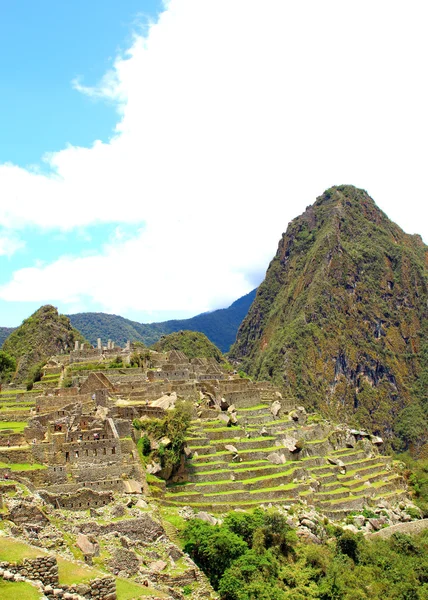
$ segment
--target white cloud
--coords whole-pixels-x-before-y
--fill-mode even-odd
[[[0,223],[16,231],[28,225],[54,230],[76,228],[102,222],[141,224],[142,230],[132,239],[118,237],[95,257],[64,257],[51,265],[17,271],[11,281],[0,288],[0,299],[78,302],[86,294],[109,310],[125,313],[128,308],[145,310],[193,308],[197,312],[226,303],[251,289],[250,276],[266,267],[287,224],[331,184],[352,183],[368,190],[384,211],[407,231],[421,233],[428,241],[426,172],[427,94],[424,78],[428,42],[424,31],[428,9],[425,1],[357,0],[303,0],[299,2],[240,0],[170,0],[156,25],[151,26],[146,37],[137,36],[127,54],[119,57],[95,90],[75,81],[75,87],[88,95],[116,101],[119,117],[114,137],[107,143],[95,142],[91,148],[69,147],[45,157],[53,172],[49,177],[8,164],[0,166]]]
[[[3,256],[11,257],[14,254],[19,250],[25,247],[25,242],[19,239],[13,232],[9,232],[0,230],[0,257]]]

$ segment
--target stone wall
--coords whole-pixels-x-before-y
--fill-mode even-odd
[[[41,581],[46,586],[50,586],[57,587],[59,582],[58,575],[58,565],[55,557],[47,556],[42,556],[42,557],[31,559],[24,559],[22,563],[18,563],[0,562],[0,569],[9,571],[9,572],[18,574],[28,579]]]
[[[118,406],[112,409],[112,413],[116,418],[134,420],[132,419],[145,417],[152,418],[163,418],[165,414],[165,410],[161,408],[144,405],[139,406]]]
[[[81,488],[74,493],[66,494],[54,494],[44,490],[40,491],[41,497],[56,508],[63,508],[69,510],[86,510],[89,508],[95,508],[104,506],[112,502],[114,498],[112,491],[103,491],[97,492],[90,489],[83,489]]]
[[[19,576],[31,581],[40,581],[43,586],[43,596],[51,600],[67,599],[76,597],[83,598],[87,600],[116,600],[116,582],[113,576],[106,576],[101,578],[97,578],[83,584],[67,585],[59,583],[57,562],[55,557],[47,556],[33,559],[24,559],[23,564],[4,562],[0,562],[0,577],[12,581]]]

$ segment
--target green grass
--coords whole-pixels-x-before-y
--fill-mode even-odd
[[[186,525],[186,521],[183,517],[178,514],[177,509],[172,508],[168,507],[160,507],[161,516],[163,520],[169,523],[175,527],[178,531],[182,531]]]
[[[149,587],[142,586],[132,581],[126,579],[122,579],[118,578],[116,581],[117,596],[117,600],[138,600],[142,597],[149,596],[157,598],[167,598],[167,595],[159,591]]]
[[[0,435],[2,432],[2,430],[9,429],[13,430],[14,433],[20,433],[24,430],[27,425],[27,422],[23,421],[17,422],[0,421]]]
[[[282,471],[278,473],[272,474],[256,477],[251,478],[241,481],[244,485],[256,482],[265,480],[269,480],[282,477],[285,476],[292,475],[297,468],[296,466],[296,469],[290,469],[286,471]]]
[[[270,407],[269,406],[265,404],[259,404],[251,407],[239,408],[238,410],[238,414],[241,412],[249,412],[262,409],[266,409]]]
[[[8,463],[0,462],[0,468],[10,468],[12,472],[13,471],[27,471],[42,470],[48,468],[44,465],[39,464],[35,463],[33,464],[27,463]]]
[[[33,586],[28,583],[24,582],[8,582],[0,579],[0,598],[3,600],[17,600],[19,597],[19,600],[38,600],[42,597],[41,593]]]
[[[0,561],[16,562],[20,562],[27,558],[34,558],[46,555],[44,551],[9,537],[0,537]]]
[[[59,579],[61,584],[69,585],[88,582],[89,581],[96,578],[105,576],[101,571],[73,562],[67,560],[57,556]]]

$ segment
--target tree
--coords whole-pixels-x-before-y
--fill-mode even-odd
[[[411,445],[415,446],[416,454],[422,446],[426,443],[428,435],[428,422],[424,411],[419,403],[415,403],[408,406],[401,411],[396,418],[394,428],[397,435],[403,442],[406,450]]]
[[[0,350],[0,383],[4,381],[9,381],[13,374],[16,369],[16,362],[15,358],[11,356],[11,355],[4,351]]]

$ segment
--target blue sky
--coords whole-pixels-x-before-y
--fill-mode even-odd
[[[41,160],[45,153],[59,150],[70,144],[74,146],[89,146],[97,139],[107,142],[112,135],[117,121],[116,105],[108,101],[94,101],[78,92],[71,84],[77,78],[87,85],[94,85],[112,65],[116,55],[131,45],[133,32],[147,31],[147,24],[155,20],[162,9],[161,0],[75,0],[68,2],[53,0],[21,0],[17,2],[5,0],[0,7],[0,162],[11,162],[22,167],[36,165],[41,169],[50,170]],[[25,247],[11,257],[0,257],[0,284],[10,279],[14,271],[38,263],[48,263],[60,255],[77,253],[87,255],[94,253],[114,234],[116,224],[110,223],[84,227],[72,231],[51,233],[30,226],[25,229]],[[40,302],[7,302],[0,300],[0,326],[14,326],[40,306]],[[95,309],[87,299],[85,309]]]
[[[426,70],[428,9],[425,0],[415,0],[405,5],[397,0],[324,0],[303,0],[299,3],[268,0],[261,6],[257,0],[122,0],[74,0],[68,3],[55,0],[5,0],[0,3],[0,326],[16,326],[42,304],[53,303],[62,312],[100,311],[118,314],[143,322],[185,317],[229,305],[260,283],[286,226],[331,185],[347,183],[366,189],[380,207],[408,233],[420,233],[428,241],[428,194],[425,179],[428,135]]]
[[[10,161],[21,166],[38,163],[45,152],[59,150],[67,144],[89,146],[95,139],[108,140],[117,121],[115,107],[110,103],[92,102],[71,87],[71,81],[80,76],[87,85],[94,85],[112,65],[117,53],[130,45],[133,31],[147,29],[143,26],[149,19],[154,20],[161,9],[161,1],[151,0],[75,0],[68,2],[53,0],[4,0],[0,5],[0,162]]]

